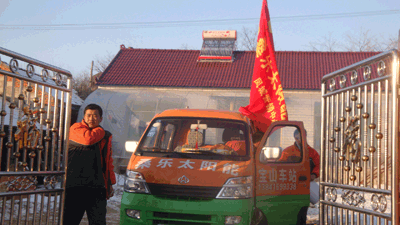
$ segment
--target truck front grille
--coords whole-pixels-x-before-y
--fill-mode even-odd
[[[196,220],[209,221],[211,220],[211,216],[209,215],[190,214],[173,213],[159,212],[155,212],[154,211],[153,216],[159,218],[177,219],[182,219],[182,217],[189,218],[192,220]]]
[[[156,184],[152,183],[148,183],[149,188],[152,195],[159,196],[177,197],[182,198],[203,198],[208,199],[206,198],[212,199],[216,197],[219,192],[221,188],[219,187],[206,187],[192,186],[176,185]]]
[[[188,214],[174,213],[158,212],[154,212],[153,215],[153,225],[163,224],[184,225],[206,225],[211,224],[212,216],[208,215]]]
[[[163,224],[162,225],[166,224],[171,225],[211,225],[211,223],[202,223],[204,222],[198,223],[182,221],[174,221],[158,220],[153,220],[153,225],[159,225]]]

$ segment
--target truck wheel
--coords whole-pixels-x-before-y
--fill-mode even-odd
[[[262,211],[257,208],[254,211],[251,222],[251,225],[268,225],[268,223],[267,219],[263,213],[262,212]]]
[[[302,207],[299,212],[298,215],[297,224],[295,225],[306,225],[307,218],[307,214],[308,206],[304,206],[306,207]]]

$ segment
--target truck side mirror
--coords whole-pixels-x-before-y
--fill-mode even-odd
[[[282,148],[280,147],[263,147],[262,150],[262,155],[265,161],[266,160],[271,160],[275,161],[275,160],[279,159],[282,151]]]
[[[138,145],[138,141],[126,141],[125,144],[125,148],[127,152],[131,152],[133,153],[135,152]]]

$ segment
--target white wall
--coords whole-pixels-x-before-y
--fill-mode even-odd
[[[115,87],[99,87],[99,89],[92,93],[85,101],[82,105],[79,113],[78,122],[83,118],[83,111],[86,106],[91,103],[99,104],[103,109],[103,122],[100,124],[106,129],[113,133],[115,137],[113,141],[114,152],[123,156],[125,154],[124,144],[126,140],[138,140],[141,134],[139,130],[143,131],[143,125],[150,121],[155,115],[167,109],[176,108],[186,108],[213,109],[238,111],[239,107],[248,105],[250,93],[250,89],[219,89],[197,88],[165,88],[143,87],[131,87],[127,88]],[[315,137],[315,131],[320,132],[320,121],[315,122],[315,115],[320,116],[320,111],[314,107],[321,102],[320,91],[302,91],[284,90],[284,95],[290,120],[303,121],[308,135],[308,143],[313,147],[317,145],[316,150],[319,151],[318,145],[319,135]],[[141,125],[140,129],[133,127],[138,124]]]

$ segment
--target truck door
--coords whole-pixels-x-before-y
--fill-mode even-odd
[[[308,207],[310,200],[310,169],[309,154],[306,147],[305,134],[302,122],[277,121],[271,124],[260,143],[255,153],[256,165],[256,207],[262,211],[266,217],[269,224],[295,224],[301,213],[303,207]],[[295,132],[299,132],[301,139],[296,142],[294,136]]]

